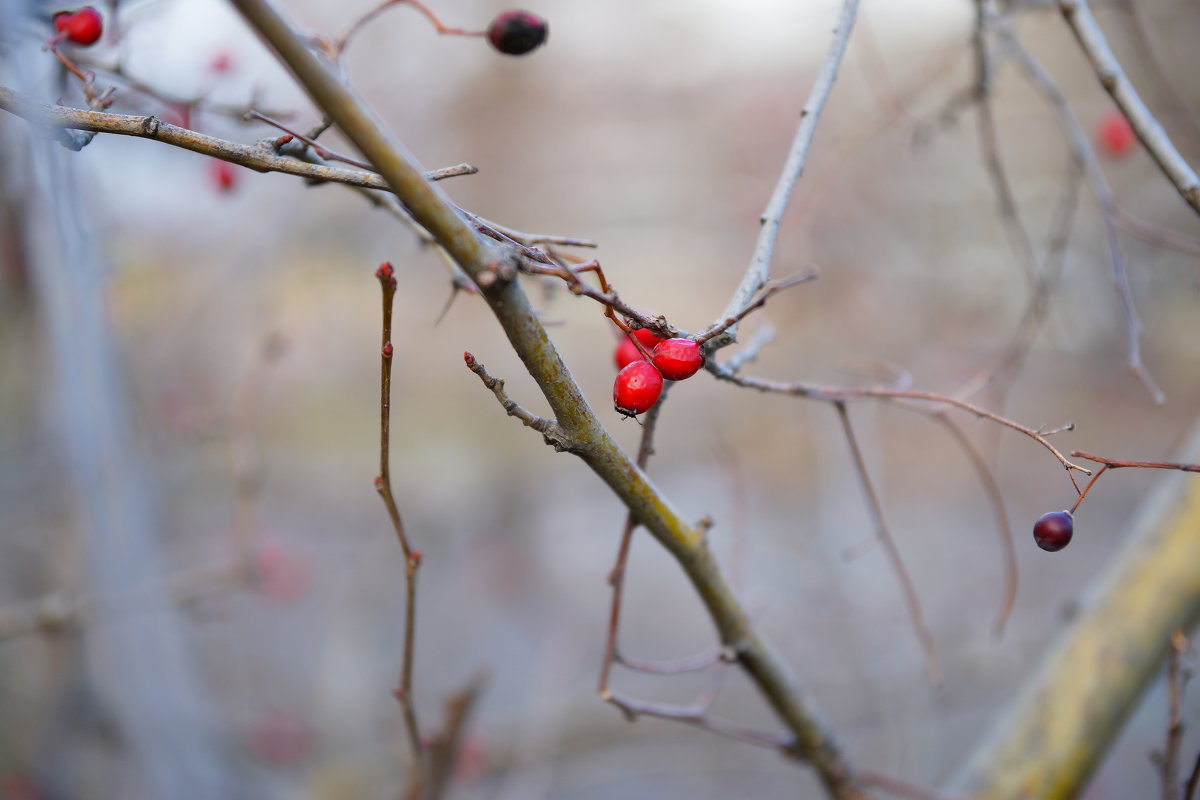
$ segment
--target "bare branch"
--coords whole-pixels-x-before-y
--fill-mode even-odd
[[[342,183],[365,188],[389,190],[387,182],[376,173],[317,165],[280,155],[274,147],[274,139],[263,140],[253,145],[239,144],[166,123],[156,117],[105,113],[44,104],[5,87],[0,87],[0,108],[25,119],[46,130],[52,138],[61,139],[56,132],[65,129],[98,132],[152,139],[184,149],[239,164],[261,172],[280,172],[316,180]],[[426,173],[429,181],[476,173],[478,169],[468,163]]]
[[[919,597],[886,521],[881,502],[871,480],[860,448],[843,401],[835,401],[833,405],[837,411],[850,452],[854,468],[860,482],[867,504],[867,509],[875,528],[876,534],[885,551],[900,584],[912,626],[924,651],[930,678],[935,685],[941,683],[942,676],[936,643],[925,622]]]
[[[1180,154],[1164,129],[1144,103],[1125,73],[1110,47],[1086,0],[1059,0],[1059,8],[1083,49],[1103,87],[1110,95],[1129,121],[1143,145],[1187,203],[1200,215],[1200,178]]]
[[[761,227],[752,258],[744,277],[716,324],[728,318],[737,318],[751,300],[770,280],[771,266],[780,224],[806,162],[809,150],[823,109],[834,83],[857,15],[858,0],[845,0],[841,8],[831,44],[819,71],[807,101],[801,111],[801,120],[776,187],[760,219]],[[736,337],[736,324],[725,334],[713,342],[714,349],[729,345]]]
[[[1087,175],[1100,209],[1110,255],[1115,289],[1126,321],[1127,361],[1129,368],[1150,392],[1156,403],[1162,404],[1166,398],[1142,362],[1140,348],[1141,327],[1129,284],[1125,256],[1121,248],[1116,228],[1116,203],[1085,132],[1072,112],[1064,94],[1050,75],[1008,28],[1000,28],[999,33],[1009,45],[1014,56],[1029,80],[1043,95],[1057,112],[1071,148]]]
[[[232,0],[233,4],[291,70],[319,108],[326,112],[367,161],[377,169],[419,224],[428,231],[475,282],[521,360],[546,397],[557,422],[579,445],[578,454],[680,564],[712,618],[723,645],[729,648],[747,674],[794,737],[796,754],[813,766],[827,792],[840,800],[857,800],[866,796],[832,735],[813,713],[794,676],[755,629],[729,586],[701,534],[656,489],[600,423],[537,316],[513,270],[522,254],[517,248],[485,236],[462,216],[439,188],[425,180],[415,160],[333,64],[319,55],[269,0]]]
[[[790,739],[782,735],[748,728],[709,715],[705,706],[679,706],[641,701],[619,695],[611,692],[606,699],[621,710],[631,722],[642,716],[646,716],[675,721],[699,728],[746,743],[781,750],[789,750],[792,746]]]
[[[413,549],[408,538],[392,488],[390,472],[390,426],[391,380],[394,349],[391,339],[394,297],[397,284],[392,264],[384,262],[375,273],[381,287],[382,305],[381,349],[380,432],[380,462],[379,473],[374,482],[376,489],[384,503],[405,557],[406,603],[402,664],[400,682],[394,693],[401,706],[413,754],[413,785],[424,786],[425,756],[412,694],[413,662],[415,651],[416,600],[416,579],[421,560],[421,552]]]
[[[871,398],[883,400],[913,400],[953,406],[1017,431],[1031,438],[1052,453],[1065,469],[1077,471],[1090,476],[1093,472],[1070,461],[1046,439],[1046,435],[975,405],[953,397],[926,392],[872,387],[834,387],[805,382],[788,383],[735,374],[721,364],[710,361],[705,367],[718,378],[738,385],[763,391],[831,402],[839,402],[859,398]]]

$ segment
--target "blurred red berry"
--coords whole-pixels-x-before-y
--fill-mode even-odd
[[[262,712],[254,722],[249,742],[249,749],[260,762],[275,768],[293,767],[304,761],[313,748],[313,730],[304,718],[292,711],[276,709]]]
[[[491,45],[500,52],[511,55],[525,55],[538,47],[546,41],[548,34],[548,23],[542,18],[524,10],[506,10],[497,15],[490,24],[487,30],[487,37]]]
[[[681,338],[672,338],[661,342],[653,349],[653,362],[665,379],[672,380],[683,380],[694,375],[704,365],[704,358],[697,343],[693,340]]]
[[[1098,122],[1096,128],[1096,137],[1100,150],[1106,155],[1113,158],[1119,158],[1127,155],[1132,152],[1136,145],[1137,139],[1136,133],[1126,117],[1120,110],[1114,108],[1105,113]]]
[[[94,7],[86,6],[75,11],[65,11],[57,13],[53,19],[54,24],[61,37],[76,44],[87,46],[91,45],[100,39],[103,33],[103,20],[101,15]]]
[[[299,551],[281,539],[269,537],[258,542],[253,555],[253,564],[257,581],[257,589],[265,599],[277,604],[289,604],[297,601],[307,592],[310,582],[307,561]]]
[[[210,179],[215,189],[222,194],[231,192],[235,188],[236,178],[235,168],[233,164],[227,161],[215,159],[210,163]]]
[[[212,57],[209,67],[214,74],[221,75],[226,73],[232,70],[234,63],[233,57],[229,51],[225,50],[218,50]]]
[[[663,377],[654,365],[646,361],[637,361],[626,366],[616,376],[613,395],[616,410],[627,416],[634,416],[650,409],[658,400],[662,392]]]

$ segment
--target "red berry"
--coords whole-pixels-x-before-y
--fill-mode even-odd
[[[683,380],[695,374],[704,365],[704,358],[697,343],[693,340],[681,338],[672,338],[661,342],[653,349],[653,362],[664,378],[671,380]]]
[[[227,73],[233,68],[234,60],[230,52],[226,50],[218,50],[212,57],[209,66],[212,73],[220,75]]]
[[[1115,158],[1126,156],[1134,149],[1137,142],[1137,136],[1129,121],[1119,109],[1111,109],[1098,121],[1096,129],[1096,136],[1100,149],[1105,155]]]
[[[629,364],[638,361],[648,360],[634,344],[627,335],[622,334],[614,354],[614,360],[619,371]],[[647,329],[639,329],[632,332],[633,336],[639,341],[648,353],[652,352],[656,345],[665,340],[656,336]]]
[[[1035,541],[1041,549],[1052,552],[1060,550],[1067,546],[1071,540],[1073,533],[1073,517],[1069,511],[1048,512],[1041,516],[1035,524],[1033,530]]]
[[[92,45],[101,38],[103,31],[103,20],[99,12],[91,6],[86,6],[73,12],[60,12],[53,17],[55,27],[66,39],[74,43],[85,46]]]
[[[210,178],[217,191],[221,193],[227,193],[232,191],[235,187],[236,177],[234,166],[232,163],[222,160],[216,159],[211,162],[210,167]]]
[[[497,15],[490,24],[487,30],[487,37],[492,46],[501,53],[512,55],[525,55],[538,47],[546,41],[548,34],[548,23],[542,18],[529,12],[520,10],[506,10]]]
[[[662,375],[654,365],[646,361],[638,361],[625,366],[616,376],[613,395],[615,408],[618,412],[627,416],[634,416],[650,409],[660,398],[663,382]]]

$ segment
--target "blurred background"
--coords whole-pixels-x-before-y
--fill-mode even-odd
[[[481,673],[487,682],[468,729],[453,798],[818,797],[812,776],[774,753],[652,718],[631,725],[595,695],[623,508],[578,460],[554,453],[500,408],[460,361],[468,349],[531,411],[547,409],[481,301],[461,294],[439,320],[452,288],[444,264],[404,226],[351,190],[238,168],[218,179],[213,160],[151,141],[100,135],[78,154],[48,143],[7,113],[0,122],[0,798],[398,797],[408,750],[396,701],[404,607],[403,559],[371,481],[378,472],[378,262],[392,260],[398,273],[392,467],[399,505],[422,562],[414,696],[426,731],[439,728],[445,699]],[[935,687],[870,519],[832,407],[718,384],[705,373],[671,390],[649,474],[689,518],[713,517],[713,544],[761,627],[793,666],[856,764],[932,787],[949,777],[1008,704],[1116,547],[1158,475],[1126,470],[1105,477],[1076,515],[1076,541],[1058,555],[1037,550],[1028,532],[1039,514],[1071,506],[1075,492],[1053,457],[1030,440],[988,422],[957,418],[994,469],[1016,537],[1020,592],[1003,636],[991,630],[1005,587],[996,520],[967,457],[945,430],[921,415],[864,400],[850,414],[940,653],[945,681]],[[411,7],[388,10],[355,38],[345,58],[347,73],[427,168],[470,162],[481,172],[441,184],[463,208],[522,231],[588,237],[622,298],[695,332],[719,315],[748,263],[758,226],[835,22],[839,2],[539,2],[552,31],[546,47],[520,60],[497,55],[478,39],[439,36]],[[977,114],[952,102],[972,82],[972,5],[964,0],[866,2],[780,237],[776,275],[816,267],[821,279],[781,294],[745,326],[743,338],[769,320],[777,335],[747,374],[861,386],[904,371],[917,389],[953,394],[995,363],[1017,330],[1031,286],[1009,246],[981,154]],[[1123,459],[1169,459],[1194,424],[1200,392],[1200,272],[1196,255],[1123,236],[1146,364],[1168,399],[1159,406],[1126,367],[1125,331],[1096,204],[1083,185],[1060,280],[1023,370],[975,399],[1030,427],[1076,424],[1055,443]],[[217,0],[160,0],[105,7],[107,38],[79,58],[115,65],[162,95],[283,113],[301,130],[320,117],[228,5]],[[1099,12],[1132,78],[1191,163],[1200,160],[1196,50],[1200,5],[1159,0]],[[1041,259],[1071,164],[1054,113],[1009,64],[998,74],[993,112],[1021,216]],[[620,641],[628,656],[674,659],[713,646],[713,629],[677,567],[641,532],[634,544]],[[530,278],[527,285],[586,396],[625,446],[636,449],[640,428],[609,410],[615,333],[597,305]],[[1089,134],[1112,107],[1056,12],[1029,10],[1017,30],[1060,83]],[[1159,788],[1149,753],[1163,741],[1167,706],[1160,680],[1093,781],[1089,798],[1147,797]],[[1144,152],[1100,156],[1121,208],[1199,242],[1198,221]],[[53,58],[39,49],[51,26],[8,14],[4,86],[56,81]],[[616,671],[616,688],[645,699],[686,704],[712,685],[708,675],[655,677]],[[728,672],[714,711],[748,725],[775,730],[774,717],[739,674]],[[281,2],[309,31],[336,37],[372,3]],[[190,126],[241,143],[278,134],[227,114],[193,110]],[[473,0],[430,4],[448,24],[481,30],[502,5]],[[112,110],[171,117],[172,106],[124,89]],[[43,97],[82,108],[78,83],[60,80]],[[1200,693],[1191,692],[1182,711],[1200,731]],[[1193,758],[1200,736],[1190,731],[1182,752]],[[321,142],[350,151],[333,130]]]

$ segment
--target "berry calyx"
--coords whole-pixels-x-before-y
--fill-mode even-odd
[[[661,394],[664,378],[654,365],[646,361],[637,361],[626,366],[617,374],[614,384],[613,399],[617,411],[626,416],[635,416],[648,410],[657,402]]]
[[[681,338],[672,338],[661,342],[653,350],[653,362],[664,378],[671,380],[683,380],[692,376],[704,366],[704,358],[697,343],[693,340]]]
[[[1041,549],[1051,552],[1061,550],[1069,544],[1073,535],[1073,517],[1070,511],[1048,512],[1040,517],[1034,525],[1033,532],[1035,541]]]
[[[1131,124],[1120,110],[1114,108],[1105,113],[1098,122],[1096,128],[1096,137],[1100,150],[1109,157],[1118,158],[1128,155],[1135,148],[1137,141],[1137,136]]]
[[[103,33],[103,20],[100,14],[94,7],[86,6],[75,11],[65,11],[57,13],[53,18],[54,25],[59,34],[59,38],[64,38],[76,44],[88,46],[93,44],[100,39]]]
[[[614,359],[618,371],[631,363],[646,360],[642,353],[627,335],[622,334],[621,338],[614,353]],[[655,347],[664,340],[656,336],[647,329],[639,329],[631,332],[649,354]]]
[[[524,10],[506,10],[497,15],[490,24],[486,33],[489,42],[499,52],[514,56],[527,54],[544,43],[548,35],[548,23],[542,18]]]

